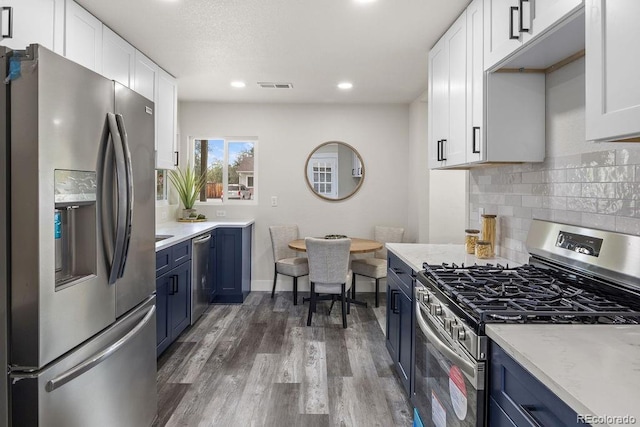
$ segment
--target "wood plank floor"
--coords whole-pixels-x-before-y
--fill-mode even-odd
[[[373,426],[412,426],[412,410],[385,346],[384,332],[385,300],[381,294],[381,307],[374,309],[373,294],[357,295],[369,303],[369,308],[352,306],[347,329],[342,329],[340,305],[336,304],[328,316],[329,302],[320,302],[311,327],[306,326],[308,303],[293,306],[292,293],[279,292],[273,300],[268,292],[252,292],[243,305],[212,305],[194,327],[187,330],[158,360],[158,417],[156,426]]]

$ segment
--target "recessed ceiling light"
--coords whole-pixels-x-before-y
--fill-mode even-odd
[[[351,89],[353,86],[353,84],[349,82],[342,82],[337,85],[339,89],[346,90]]]
[[[231,81],[231,86],[237,88],[244,88],[246,86],[245,82],[241,81],[233,81],[232,83]]]

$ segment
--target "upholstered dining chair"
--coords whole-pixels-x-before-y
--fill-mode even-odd
[[[303,257],[298,257],[297,251],[288,247],[288,243],[294,240],[298,239],[298,229],[297,225],[282,225],[280,226],[269,226],[275,265],[274,270],[273,288],[271,298],[274,298],[278,273],[282,274],[293,278],[293,299],[294,305],[297,305],[297,281],[298,277],[309,275],[309,268],[307,258]]]
[[[379,308],[379,283],[380,279],[385,278],[387,274],[387,251],[385,246],[383,248],[375,252],[374,257],[355,259],[351,262],[351,268],[353,273],[352,278],[352,298],[355,299],[356,285],[356,275],[359,275],[375,279],[375,306]],[[375,226],[374,231],[374,240],[384,243],[398,243],[403,241],[404,229],[399,227],[393,227]]]
[[[309,265],[310,299],[307,326],[311,326],[312,316],[316,309],[317,302],[320,294],[340,295],[341,299],[343,328],[347,328],[346,314],[350,311],[350,301],[347,297],[351,282],[349,266],[349,258],[351,242],[349,238],[341,239],[325,239],[306,237],[305,242]]]

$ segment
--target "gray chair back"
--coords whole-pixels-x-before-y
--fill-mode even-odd
[[[323,239],[307,237],[305,241],[309,265],[309,281],[319,284],[344,284],[349,270],[349,258],[351,239]]]
[[[404,232],[404,228],[397,227],[375,226],[374,231],[374,240],[384,243],[398,243],[402,242]],[[375,258],[383,259],[387,259],[387,250],[385,246],[380,250],[375,252]]]
[[[280,226],[270,226],[269,229],[271,238],[274,260],[276,262],[283,259],[289,258],[293,258],[297,256],[297,251],[294,250],[288,247],[288,243],[294,240],[298,239],[298,225],[282,225]]]

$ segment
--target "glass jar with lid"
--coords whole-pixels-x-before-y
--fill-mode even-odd
[[[468,254],[475,254],[475,247],[476,243],[479,239],[479,235],[480,231],[476,229],[465,229],[465,249]]]
[[[477,240],[475,247],[475,254],[476,258],[481,259],[486,259],[491,258],[494,256],[493,254],[491,242],[483,240]]]

